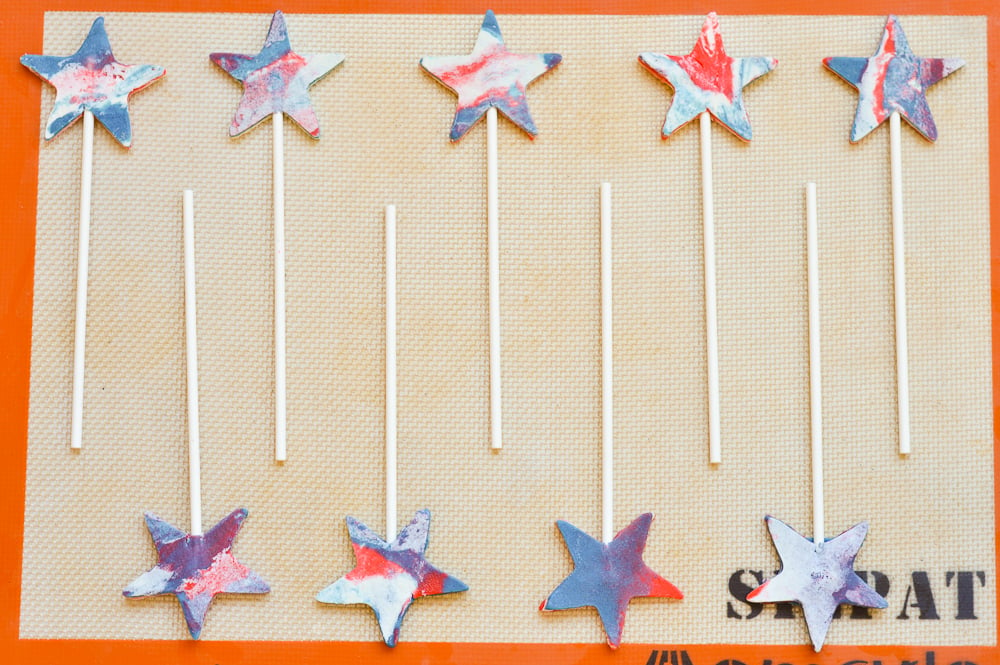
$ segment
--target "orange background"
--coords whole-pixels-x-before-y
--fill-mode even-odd
[[[44,10],[67,10],[95,12],[128,11],[195,12],[220,11],[272,13],[275,4],[256,0],[108,0],[98,3],[81,0],[7,0],[0,14],[0,82],[6,97],[6,112],[0,115],[0,134],[5,142],[0,167],[0,285],[0,433],[7,464],[0,485],[0,652],[7,663],[131,662],[184,663],[444,662],[455,663],[646,663],[652,650],[687,650],[693,665],[715,665],[730,658],[756,665],[769,658],[775,665],[817,663],[893,664],[912,659],[923,665],[932,647],[827,647],[818,655],[808,646],[625,645],[614,653],[604,645],[402,643],[392,650],[377,642],[241,642],[58,640],[24,640],[18,639],[30,360],[41,81],[18,64],[23,53],[42,53]],[[505,0],[489,3],[466,0],[344,0],[337,2],[310,0],[286,0],[280,8],[287,13],[483,13],[488,7],[500,14],[533,13],[625,14],[702,14],[713,10],[723,14],[955,14],[988,16],[989,109],[1000,109],[997,64],[1000,52],[1000,5],[994,0],[910,0],[887,3],[864,0],[842,0],[833,11],[819,11],[803,0],[727,0],[711,4],[686,0],[668,4],[651,0],[573,0],[572,4],[545,0]],[[1000,351],[997,310],[1000,293],[1000,224],[995,211],[1000,210],[1000,189],[992,187],[991,248],[994,358]],[[972,660],[978,665],[1000,663],[999,647],[951,647],[934,649],[936,665]],[[990,127],[990,165],[1000,169],[1000,122]],[[996,409],[1000,396],[994,382],[994,432],[1000,423]]]

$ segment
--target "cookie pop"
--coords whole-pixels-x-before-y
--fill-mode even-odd
[[[667,138],[695,118],[699,118],[700,128],[704,241],[705,301],[707,348],[709,437],[710,464],[721,463],[721,451],[715,249],[711,132],[711,118],[715,119],[743,141],[750,141],[752,133],[749,117],[743,102],[743,87],[775,68],[777,59],[769,57],[732,58],[725,53],[717,15],[713,11],[706,18],[699,38],[691,52],[682,56],[645,52],[638,56],[639,62],[659,79],[673,88],[674,94],[662,130],[662,138]]]
[[[132,134],[128,103],[130,96],[162,77],[166,71],[157,65],[124,65],[114,57],[102,17],[97,17],[81,47],[71,56],[24,55],[19,59],[23,65],[56,88],[56,98],[45,129],[45,139],[49,141],[83,116],[83,142],[81,172],[77,281],[71,427],[71,449],[80,449],[82,445],[82,430],[87,294],[93,165],[94,122],[96,118],[125,149],[131,146]]]
[[[649,567],[643,560],[643,554],[653,517],[652,513],[643,513],[615,535],[613,527],[613,331],[611,193],[610,182],[601,185],[601,262],[602,366],[602,541],[598,540],[566,521],[558,520],[557,525],[573,561],[574,569],[541,604],[540,611],[554,611],[593,606],[597,611],[610,647],[615,650],[621,643],[626,613],[631,600],[636,597],[683,598],[680,590]]]
[[[901,139],[901,117],[925,139],[932,142],[937,139],[938,131],[926,99],[926,90],[964,65],[962,60],[955,58],[922,58],[913,54],[898,19],[889,15],[878,48],[871,57],[831,57],[824,59],[824,65],[858,90],[858,102],[850,136],[851,143],[857,143],[888,119],[890,126],[890,156],[893,238],[894,284],[897,376],[897,401],[900,455],[908,455],[911,450],[905,261],[902,190]]]
[[[383,640],[387,646],[393,647],[397,643],[403,619],[413,601],[422,597],[466,591],[468,587],[458,579],[438,569],[426,559],[425,553],[429,542],[430,510],[420,509],[406,527],[394,535],[397,522],[397,382],[396,315],[397,294],[396,247],[396,207],[389,205],[385,212],[386,258],[386,375],[385,406],[386,540],[360,521],[350,516],[345,519],[357,563],[355,568],[321,591],[316,597],[319,602],[334,604],[366,604],[374,611]]]
[[[286,417],[285,308],[285,265],[284,154],[283,121],[286,114],[312,138],[319,138],[319,123],[308,93],[308,88],[331,71],[345,59],[338,53],[301,55],[291,50],[285,19],[282,11],[275,11],[263,48],[256,56],[231,53],[212,53],[209,59],[243,85],[243,94],[230,127],[230,137],[239,136],[270,116],[273,122],[273,159],[274,266],[275,424],[275,461],[284,462],[287,456]]]
[[[853,563],[868,532],[868,522],[860,522],[831,540],[824,538],[822,403],[821,386],[818,240],[816,190],[815,183],[808,183],[806,190],[807,228],[807,272],[809,315],[810,397],[813,539],[808,539],[781,521],[769,515],[764,520],[783,566],[776,577],[765,582],[747,595],[747,600],[754,603],[795,602],[801,605],[811,641],[816,652],[821,650],[837,607],[842,604],[885,609],[887,601],[854,572]]]
[[[157,563],[153,568],[138,577],[124,589],[123,595],[128,598],[162,595],[174,595],[180,603],[190,635],[194,640],[200,637],[208,609],[215,596],[221,593],[260,594],[270,591],[268,584],[256,573],[235,558],[232,552],[233,542],[248,514],[244,507],[234,510],[205,533],[202,528],[196,308],[195,285],[193,191],[185,190],[183,197],[184,249],[185,263],[185,308],[189,449],[189,490],[191,531],[187,534],[151,512],[145,514],[146,525],[157,551]]]

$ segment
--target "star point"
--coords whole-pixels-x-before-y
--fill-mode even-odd
[[[392,647],[396,645],[403,619],[413,600],[421,597],[467,591],[467,585],[433,566],[425,557],[429,536],[430,510],[418,510],[411,522],[389,543],[357,519],[347,516],[346,521],[356,560],[355,568],[321,591],[316,597],[319,602],[334,604],[366,604],[374,611],[385,645]]]
[[[479,121],[490,107],[494,107],[533,138],[538,132],[527,105],[526,88],[533,81],[559,64],[563,56],[555,53],[531,54],[514,54],[507,49],[494,13],[490,9],[486,13],[471,54],[464,56],[428,56],[420,59],[420,65],[435,79],[458,95],[458,104],[450,134],[451,141],[458,141]]]
[[[613,649],[620,646],[627,608],[632,598],[640,597],[683,598],[681,591],[646,565],[642,557],[653,517],[652,513],[644,513],[619,532],[610,543],[602,543],[571,524],[561,520],[556,522],[574,564],[574,569],[540,606],[541,611],[565,610],[589,606],[597,610],[606,634],[609,646]]]
[[[964,65],[964,61],[957,58],[925,58],[914,55],[897,17],[891,14],[887,19],[878,48],[871,57],[829,57],[824,59],[824,65],[856,89],[859,97],[850,137],[852,144],[860,141],[896,112],[926,139],[933,142],[937,139],[937,128],[926,99],[926,90]]]
[[[131,94],[146,87],[163,76],[165,72],[163,68],[155,65],[125,65],[114,58],[102,16],[94,21],[85,40],[76,52],[68,57],[23,54],[20,63],[56,88],[56,99],[45,128],[45,139],[50,140],[76,121],[88,109],[119,143],[127,148],[131,145],[132,135],[128,104]]]
[[[286,114],[313,138],[319,138],[319,123],[307,89],[329,73],[344,60],[344,55],[338,53],[301,55],[292,51],[283,12],[275,11],[262,49],[256,56],[232,53],[213,53],[208,57],[218,66],[244,85],[243,94],[229,130],[230,136],[237,137],[277,111]]]
[[[689,54],[681,56],[644,52],[638,56],[640,63],[659,79],[673,88],[674,94],[662,130],[664,139],[705,111],[738,137],[749,142],[752,136],[750,120],[743,101],[743,87],[771,71],[778,64],[774,57],[757,57],[731,58],[725,51],[717,15],[711,11],[707,16],[696,44]]]
[[[203,535],[187,534],[149,511],[145,515],[146,525],[157,551],[158,561],[154,567],[134,580],[123,592],[124,597],[133,598],[158,595],[174,595],[179,601],[192,639],[199,639],[210,603],[219,593],[237,593],[258,594],[270,592],[268,584],[258,575],[236,559],[231,550],[233,542],[248,513],[246,509],[240,508],[229,514]]]
[[[801,606],[815,652],[820,652],[838,605],[845,604],[882,609],[888,606],[886,600],[860,578],[853,569],[855,559],[868,531],[868,522],[861,522],[833,538],[817,544],[774,517],[766,516],[765,521],[783,566],[777,576],[765,582],[747,595],[747,600],[754,603],[795,602]]]

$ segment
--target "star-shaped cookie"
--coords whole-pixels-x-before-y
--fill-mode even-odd
[[[114,59],[102,16],[94,21],[85,41],[74,54],[69,56],[24,55],[19,59],[23,65],[56,88],[56,98],[45,129],[45,140],[51,139],[70,125],[87,110],[125,147],[130,147],[132,138],[128,101],[131,94],[147,86],[164,75],[164,68],[154,65],[126,65]]]
[[[137,578],[122,592],[128,598],[170,594],[175,595],[180,603],[192,638],[199,638],[210,603],[218,593],[268,593],[269,585],[258,575],[236,559],[231,550],[234,539],[247,515],[247,510],[242,508],[233,511],[203,535],[189,535],[148,511],[145,515],[146,524],[157,551],[158,561],[155,567]]]
[[[765,582],[747,595],[747,600],[755,603],[795,602],[801,605],[815,651],[820,652],[838,604],[844,604],[883,609],[888,606],[886,600],[879,595],[854,572],[853,563],[868,532],[868,522],[862,522],[833,538],[817,544],[774,517],[766,516],[765,521],[782,563],[782,569],[776,577]]]
[[[430,510],[418,510],[412,521],[389,544],[356,518],[348,516],[346,520],[357,563],[356,567],[318,594],[317,600],[324,603],[343,604],[367,604],[374,611],[385,644],[392,647],[396,644],[403,618],[413,600],[421,597],[465,591],[469,588],[459,580],[434,567],[425,557],[429,534]]]
[[[312,137],[318,138],[320,130],[318,120],[308,93],[308,88],[331,71],[344,60],[344,56],[336,53],[326,54],[300,55],[291,50],[285,19],[282,11],[275,11],[262,51],[256,56],[228,53],[212,53],[209,59],[243,84],[244,91],[230,128],[230,136],[238,136],[274,113],[281,112],[289,116]]]
[[[421,66],[436,79],[458,95],[458,104],[450,134],[451,141],[457,141],[481,118],[492,105],[532,137],[537,134],[537,129],[528,108],[526,94],[528,84],[560,63],[563,56],[555,53],[533,54],[514,54],[507,50],[494,13],[487,10],[472,53],[464,56],[428,56],[420,60]]]
[[[728,56],[725,51],[717,15],[713,11],[707,15],[699,38],[691,52],[682,56],[644,52],[638,56],[640,63],[657,77],[674,89],[674,95],[661,134],[665,139],[678,129],[706,111],[741,139],[748,141],[753,137],[750,122],[743,100],[743,87],[771,71],[778,63],[773,57],[756,57],[734,58]]]
[[[859,98],[850,138],[851,142],[858,142],[896,112],[929,141],[937,139],[937,129],[926,99],[927,89],[964,65],[963,60],[956,58],[922,58],[913,54],[898,19],[891,15],[887,19],[879,46],[871,58],[853,57],[830,57],[824,59],[824,65],[858,90]]]
[[[645,512],[619,532],[610,543],[605,544],[565,521],[556,522],[573,560],[574,570],[548,597],[539,608],[544,611],[570,609],[589,606],[597,609],[611,648],[617,648],[620,644],[628,605],[632,598],[641,597],[683,598],[681,591],[646,565],[642,557],[653,515]]]

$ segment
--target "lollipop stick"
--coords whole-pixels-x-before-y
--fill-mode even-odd
[[[200,454],[197,344],[193,210],[193,190],[183,190],[183,220],[185,275],[185,313],[186,335],[188,415],[189,443],[189,470],[191,529],[192,535],[202,535],[200,472]]]
[[[610,543],[613,539],[613,341],[612,233],[611,222],[611,183],[601,183],[601,293],[602,345],[602,538],[605,543]]]
[[[711,115],[707,111],[700,113],[700,136],[703,206],[706,332],[707,338],[708,400],[709,426],[710,464],[719,464],[721,460],[718,351],[715,247],[711,132]]]
[[[491,447],[496,450],[502,449],[501,388],[501,362],[499,264],[498,193],[497,130],[497,109],[491,106],[487,111],[487,212],[488,234],[489,310],[490,344],[490,401]]]
[[[285,221],[284,182],[283,113],[276,111],[273,115],[273,196],[274,218],[274,304],[275,396],[275,459],[279,462],[286,461],[286,351],[285,344],[286,330],[285,307],[285,246],[284,227]]]
[[[903,218],[900,130],[900,117],[898,112],[893,112],[890,117],[890,149],[893,238],[894,282],[897,377],[898,425],[899,435],[899,454],[906,455],[910,453],[910,427],[906,293],[905,266],[905,244]]]
[[[818,544],[824,541],[823,478],[822,403],[821,355],[820,350],[820,310],[817,223],[816,184],[810,182],[806,185],[807,219],[807,258],[809,326],[811,447],[813,498],[813,515],[814,543]]]
[[[395,536],[397,521],[396,509],[397,505],[397,381],[396,310],[397,296],[396,273],[396,207],[390,204],[385,211],[386,275],[386,298],[385,302],[386,322],[386,385],[385,408],[386,508],[386,538],[391,541]]]
[[[81,175],[78,260],[74,352],[71,431],[71,449],[79,450],[82,446],[83,389],[84,385],[86,321],[89,254],[89,236],[91,216],[91,205],[93,158],[94,117],[91,111],[85,110],[83,116],[83,137]]]

